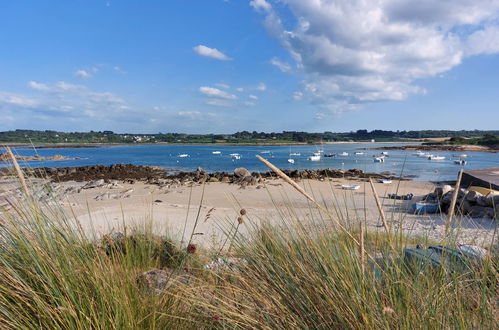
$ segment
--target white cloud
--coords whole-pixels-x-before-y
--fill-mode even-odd
[[[65,91],[78,91],[84,90],[87,88],[84,86],[80,85],[76,85],[64,82],[65,81],[58,81],[55,86],[58,90]],[[54,90],[54,88],[51,88],[51,90]]]
[[[209,87],[204,86],[199,88],[199,91],[203,94],[209,97],[214,98],[219,98],[221,99],[234,100],[238,97],[225,91],[223,91],[217,88]]]
[[[13,94],[14,93],[2,92],[0,90],[0,107],[5,106],[16,106],[30,108],[34,107],[38,105],[38,102],[34,99],[29,97],[29,96]]]
[[[245,106],[249,106],[253,107],[251,106],[256,106],[256,103],[249,101],[245,101],[244,104]]]
[[[356,109],[363,103],[391,100],[402,100],[415,93],[425,93],[414,83],[419,79],[437,76],[460,64],[467,56],[499,53],[499,0],[456,0],[452,1],[434,0],[382,0],[372,1],[358,0],[314,1],[292,0],[278,0],[296,17],[296,23],[282,21],[286,16],[277,11],[267,0],[249,2],[253,8],[265,15],[264,23],[269,32],[288,50],[304,78],[303,88],[314,102],[333,112]]]
[[[239,87],[235,89],[237,90],[236,91],[240,92],[244,92],[244,88],[240,87]]]
[[[114,71],[124,74],[128,73],[120,67],[118,66],[114,66],[113,69]]]
[[[220,60],[231,60],[231,58],[214,48],[210,48],[206,46],[202,45],[199,45],[193,48],[195,52],[202,56],[208,57]]]
[[[75,73],[75,75],[81,78],[82,78],[86,79],[91,77],[92,75],[90,73],[86,71],[81,69],[82,70],[77,70]]]
[[[278,68],[283,72],[290,72],[291,70],[291,66],[287,63],[281,62],[277,57],[273,57],[270,61],[270,63]]]
[[[260,83],[259,83],[257,87],[255,89],[259,91],[265,91],[267,88],[266,84],[262,82]]]
[[[197,120],[203,120],[210,119],[216,116],[212,113],[205,113],[198,111],[179,111],[176,116],[182,119]]]
[[[232,107],[233,105],[233,104],[230,100],[215,98],[210,98],[205,101],[205,104],[218,107]]]
[[[293,94],[293,99],[297,101],[302,100],[303,96],[303,93],[299,91],[295,91]]]
[[[45,84],[34,81],[29,81],[27,85],[33,89],[43,91],[49,90],[49,87],[46,85]]]
[[[216,86],[222,88],[226,89],[230,89],[230,86],[224,83],[219,83],[215,84]]]
[[[267,12],[271,10],[271,5],[265,0],[251,0],[249,4],[256,10],[260,10],[265,11]]]
[[[258,100],[258,97],[255,95],[250,94],[249,97],[249,98],[254,100]]]

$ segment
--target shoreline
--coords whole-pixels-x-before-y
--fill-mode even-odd
[[[51,144],[6,143],[4,142],[0,142],[0,147],[13,147],[21,149],[27,149],[31,148],[42,149],[59,149],[82,148],[120,147],[125,146],[270,146],[305,146],[324,145],[347,144],[399,144],[404,143],[418,145],[422,142],[398,141],[381,142],[361,141],[335,141],[333,142],[325,142],[309,143],[301,142],[279,143],[269,143],[265,142],[261,143],[168,143],[164,142],[154,143],[81,143],[61,144],[57,143]]]
[[[499,152],[499,146],[492,147],[476,145],[425,145],[421,144],[419,145],[415,145],[393,146],[389,146],[374,148],[370,148],[370,150],[404,150],[415,151],[419,150],[424,151],[444,151],[467,152],[484,152],[495,153]]]

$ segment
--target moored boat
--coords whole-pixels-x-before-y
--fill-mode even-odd
[[[221,154],[221,151],[212,151],[212,154],[217,155]]]
[[[329,154],[324,154],[324,157],[333,157],[336,155],[332,154],[328,153]]]
[[[360,189],[360,185],[341,185],[342,189],[345,190],[356,190]]]
[[[339,156],[346,156],[350,155],[346,152],[342,152],[337,155]]]
[[[288,159],[288,161],[287,159],[288,163],[294,164],[295,162],[295,160],[293,159]]]
[[[299,156],[302,154],[300,153],[289,153],[289,156]]]
[[[441,156],[431,155],[427,158],[430,160],[445,160],[445,156]]]
[[[319,161],[321,160],[321,156],[319,155],[313,154],[315,155],[310,156],[308,159],[311,161]]]
[[[363,155],[366,153],[362,152],[356,152],[353,154],[358,155]]]
[[[466,160],[458,159],[460,160],[454,160],[454,164],[461,165],[466,165],[467,161],[466,163]]]
[[[189,155],[187,154],[180,154],[176,157],[183,158],[189,157]]]
[[[374,162],[378,162],[380,163],[385,162],[385,160],[384,156],[380,156],[382,157],[376,157],[374,158]]]

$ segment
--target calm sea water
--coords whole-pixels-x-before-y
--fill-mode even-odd
[[[415,156],[413,151],[391,150],[384,163],[375,163],[372,156],[380,154],[381,150],[361,150],[386,145],[382,144],[350,144],[287,146],[227,146],[157,145],[119,146],[92,148],[40,149],[35,152],[42,156],[52,156],[58,154],[68,157],[81,159],[62,161],[36,161],[22,162],[22,166],[33,167],[60,167],[93,165],[97,164],[108,165],[119,163],[129,163],[137,165],[153,165],[175,170],[191,171],[201,167],[209,172],[222,171],[232,172],[236,167],[244,167],[252,171],[265,171],[269,169],[254,157],[259,154],[280,168],[285,169],[317,169],[321,168],[344,169],[359,169],[370,172],[383,172],[388,171],[398,175],[411,175],[416,180],[426,181],[449,180],[455,179],[458,171],[461,167],[468,169],[477,169],[495,167],[499,166],[499,153],[468,152],[467,165],[461,166],[453,163],[455,152],[440,151],[431,153],[447,157],[442,161],[431,161],[425,158]],[[349,156],[338,156],[330,158],[322,157],[321,161],[313,162],[306,159],[314,152],[322,148],[325,154],[347,152]],[[20,155],[35,155],[34,149],[15,149],[14,152]],[[238,161],[231,158],[230,153],[238,153],[242,156]],[[188,154],[190,157],[178,158],[178,154]],[[289,158],[295,158],[295,164],[287,163]],[[363,151],[366,155],[353,155],[357,151]],[[289,153],[301,153],[301,156],[289,156]],[[213,151],[220,151],[222,154],[212,154]],[[7,166],[4,162],[0,166]],[[267,151],[271,153],[261,153]],[[395,144],[386,144],[391,146]]]

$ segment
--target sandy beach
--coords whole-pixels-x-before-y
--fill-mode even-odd
[[[298,221],[304,224],[325,220],[333,225],[335,218],[346,226],[357,226],[360,221],[365,221],[369,230],[384,231],[369,182],[361,179],[334,178],[321,180],[299,180],[299,184],[319,202],[329,210],[329,216],[322,213],[287,183],[279,179],[268,179],[261,183],[247,186],[217,182],[196,183],[166,187],[139,181],[132,183],[121,181],[94,188],[80,189],[89,183],[69,181],[52,185],[55,197],[47,202],[49,206],[62,206],[65,212],[75,218],[87,232],[101,235],[132,228],[148,227],[158,234],[169,234],[177,238],[190,236],[197,218],[196,240],[199,244],[210,245],[217,244],[225,237],[224,231],[236,224],[240,208],[247,210],[246,223],[239,227],[241,232],[262,221],[277,225]],[[409,210],[413,202],[434,190],[435,183],[415,181],[394,181],[390,184],[375,182],[375,188],[380,198],[388,223],[395,228],[401,227],[406,234],[441,239],[447,214],[419,215],[410,214]],[[457,217],[454,224],[459,227],[460,240],[467,243],[486,244],[493,236],[494,220]],[[18,184],[14,178],[3,177],[1,186],[4,195],[15,190]],[[414,199],[410,201],[387,199],[388,193],[414,194]],[[343,190],[341,185],[354,184],[360,185],[360,189],[355,191]]]

